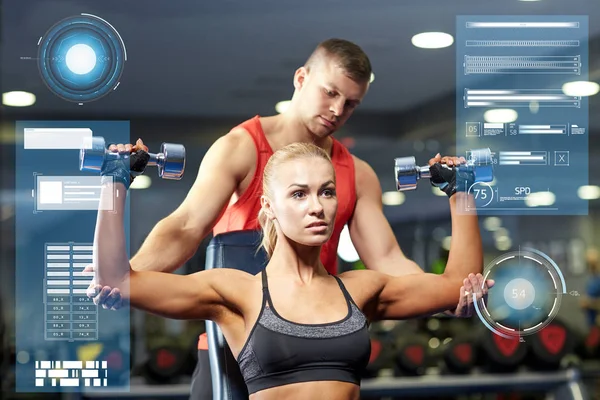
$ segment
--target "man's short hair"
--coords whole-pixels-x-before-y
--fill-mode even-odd
[[[321,42],[313,52],[307,61],[305,66],[310,73],[310,67],[323,58],[333,59],[346,73],[348,77],[357,82],[369,82],[371,77],[372,69],[370,61],[365,52],[356,44],[344,39],[333,38]]]

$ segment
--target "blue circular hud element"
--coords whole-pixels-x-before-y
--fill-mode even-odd
[[[562,294],[566,292],[564,276],[552,259],[545,254],[534,249],[521,249],[521,250],[505,254],[492,261],[486,268],[484,274],[485,279],[495,279],[495,286],[489,290],[487,300],[479,299],[474,303],[476,311],[483,323],[491,330],[501,336],[508,337],[526,336],[536,333],[551,322],[558,313],[561,301]]]
[[[126,50],[122,39],[116,30],[106,21],[98,17],[88,14],[82,14],[62,20],[49,29],[39,43],[38,64],[41,76],[47,87],[54,93],[65,100],[81,103],[97,100],[115,89],[123,72],[126,56]]]

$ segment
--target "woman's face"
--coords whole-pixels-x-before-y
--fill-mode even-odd
[[[307,157],[289,161],[282,164],[274,171],[275,176],[271,182],[272,199],[268,202],[271,214],[279,228],[280,232],[291,240],[300,244],[311,246],[319,246],[327,242],[332,233],[337,211],[337,200],[335,186],[335,175],[333,167],[329,161],[319,157]]]

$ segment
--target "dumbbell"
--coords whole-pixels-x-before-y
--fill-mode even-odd
[[[159,154],[149,153],[150,159],[147,166],[157,166],[159,177],[172,180],[180,180],[184,174],[186,153],[184,145],[169,143],[162,143]],[[103,137],[91,137],[84,140],[83,146],[80,150],[79,162],[79,167],[81,171],[93,171],[97,172],[101,170],[105,161],[113,159],[118,159],[122,157],[121,154],[108,151]]]
[[[398,191],[415,190],[420,179],[431,178],[429,166],[418,167],[414,156],[395,158],[395,174]],[[493,179],[493,159],[489,148],[477,149],[471,151],[466,164],[462,164],[456,167],[461,171],[468,171],[473,173],[475,178],[475,182],[491,182]],[[450,169],[447,165],[443,164],[443,167]]]

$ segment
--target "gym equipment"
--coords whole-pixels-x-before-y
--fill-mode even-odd
[[[361,378],[376,378],[389,371],[393,371],[394,365],[394,356],[395,352],[394,345],[392,338],[380,335],[372,335],[371,340],[371,352],[368,365]]]
[[[158,169],[158,176],[164,179],[176,180],[180,180],[184,174],[186,153],[184,146],[180,144],[166,143],[162,143],[159,154],[149,153],[150,159],[146,166],[156,166]],[[84,139],[83,147],[80,149],[79,162],[79,167],[81,171],[92,171],[96,172],[100,171],[107,160],[120,158],[124,155],[108,151],[103,137],[93,137]]]
[[[404,376],[413,376],[424,375],[430,359],[429,354],[429,336],[421,334],[412,334],[409,336],[399,338],[396,343],[397,347],[397,351],[395,357],[395,361],[397,369],[397,375]]]
[[[470,372],[474,366],[477,359],[477,349],[474,343],[475,339],[466,335],[460,335],[443,345],[443,357],[447,370],[452,373],[459,374],[465,374]]]
[[[480,334],[480,346],[482,351],[478,354],[481,356],[481,363],[484,368],[494,372],[504,372],[513,371],[518,367],[520,363],[524,361],[528,351],[526,343],[520,341],[519,337],[510,338],[506,338],[495,333],[486,328],[482,328]]]
[[[246,231],[236,231],[220,234],[213,237],[208,245],[206,255],[206,270],[217,268],[238,268],[253,275],[262,271],[268,262],[268,257],[260,245],[263,236],[260,231],[250,230]],[[209,346],[208,350],[212,377],[212,390],[214,399],[220,399],[235,400],[248,399],[248,391],[236,361],[220,329],[216,323],[206,320],[206,329]]]
[[[416,165],[416,160],[414,156],[395,158],[395,174],[398,191],[416,190],[419,179],[431,178],[431,174],[428,165],[420,167]],[[490,148],[476,149],[471,151],[466,164],[462,164],[456,167],[460,170],[473,173],[475,178],[475,182],[491,182],[493,179],[493,161]],[[443,167],[450,169],[454,169],[444,164]]]
[[[554,319],[551,323],[526,339],[532,356],[529,359],[532,366],[537,369],[558,369],[564,357],[571,353],[575,345],[575,340],[567,325],[558,319]]]
[[[585,336],[580,339],[577,345],[577,353],[581,355],[582,358],[587,359],[593,359],[597,358],[600,354],[600,326],[593,326],[586,332]]]
[[[161,346],[151,351],[148,361],[145,365],[144,376],[149,384],[166,384],[175,383],[183,374],[183,370],[185,366],[186,358],[183,350],[174,346]]]

